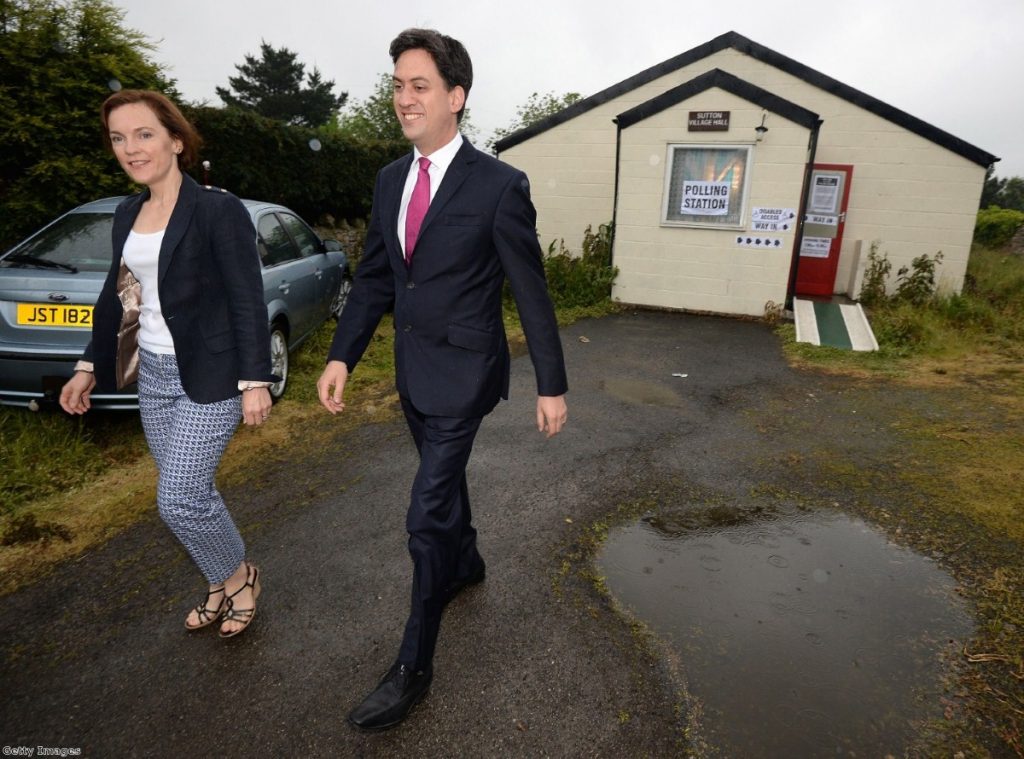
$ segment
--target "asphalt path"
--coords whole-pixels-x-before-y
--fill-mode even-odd
[[[203,592],[196,570],[155,515],[20,592],[1,598],[0,742],[5,746],[80,748],[83,756],[666,756],[686,753],[685,667],[637,634],[582,570],[577,545],[587,526],[672,481],[739,493],[751,486],[764,450],[750,414],[806,390],[806,380],[785,365],[776,336],[760,322],[671,313],[637,312],[577,323],[562,332],[570,383],[568,427],[551,441],[535,431],[533,367],[526,356],[514,359],[511,395],[483,423],[469,468],[470,494],[488,573],[485,583],[466,590],[449,606],[443,623],[431,693],[399,728],[379,734],[360,734],[346,724],[345,715],[377,681],[397,651],[407,609],[411,567],[405,547],[404,512],[415,464],[413,447],[402,420],[366,425],[353,432],[332,433],[312,450],[304,439],[266,463],[259,477],[224,492],[265,580],[256,620],[243,636],[224,642],[212,628],[192,634],[183,629],[183,617]]]

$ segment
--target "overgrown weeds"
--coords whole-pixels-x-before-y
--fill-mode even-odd
[[[562,239],[550,243],[544,262],[549,292],[556,308],[576,308],[593,306],[609,300],[612,286],[619,270],[610,264],[611,252],[612,227],[610,223],[600,225],[596,234],[589,224],[585,230],[581,255],[575,256],[567,249]]]
[[[864,306],[880,348],[875,354],[833,350],[794,343],[792,325],[780,326],[780,332],[787,340],[787,351],[791,357],[811,364],[894,374],[913,370],[918,360],[956,361],[967,355],[992,354],[1010,362],[1024,360],[1024,258],[977,245],[972,251],[962,292],[958,294],[936,293],[935,268],[942,256],[921,256],[899,271],[893,294],[885,294],[891,265],[874,243],[869,255],[861,301]]]

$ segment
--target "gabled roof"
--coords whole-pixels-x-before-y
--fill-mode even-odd
[[[497,142],[495,148],[499,153],[641,86],[727,48],[731,48],[779,69],[896,124],[978,164],[987,167],[999,158],[934,126],[753,41],[735,32],[728,32],[703,44],[654,66],[576,103],[545,119],[518,131]]]
[[[708,89],[717,88],[724,90],[786,118],[793,122],[811,129],[822,122],[817,114],[718,68],[707,71],[703,74],[656,97],[618,115],[616,120],[620,128],[626,128]]]

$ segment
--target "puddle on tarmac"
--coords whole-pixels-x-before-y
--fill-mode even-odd
[[[682,406],[682,400],[678,394],[666,386],[651,382],[627,379],[606,379],[601,383],[604,391],[616,398],[630,403],[668,407]]]
[[[733,518],[707,513],[697,527],[692,516],[655,516],[611,532],[598,564],[614,597],[667,641],[677,653],[691,692],[704,706],[703,725],[709,744],[726,757],[900,756],[914,734],[914,722],[940,716],[942,653],[958,649],[973,627],[966,606],[954,591],[954,580],[932,560],[894,545],[863,522],[835,514],[810,514],[743,523],[738,511]]]

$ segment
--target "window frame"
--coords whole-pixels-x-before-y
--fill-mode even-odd
[[[747,213],[750,184],[750,174],[753,163],[753,145],[742,143],[695,143],[671,142],[666,144],[666,154],[660,224],[662,227],[740,231],[746,228],[745,219]],[[677,149],[694,150],[731,150],[742,151],[746,154],[740,196],[739,219],[734,223],[669,219],[669,203],[674,172],[674,163]]]

